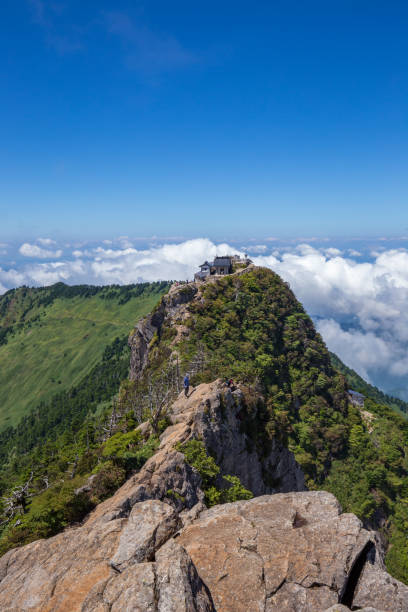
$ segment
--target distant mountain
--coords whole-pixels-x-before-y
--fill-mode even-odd
[[[388,406],[392,408],[406,416],[408,416],[408,403],[398,398],[392,396],[381,391],[381,390],[367,382],[352,369],[345,365],[334,353],[330,353],[331,360],[334,368],[340,372],[345,376],[350,388],[362,394],[380,404]]]
[[[101,359],[105,349],[115,338],[126,336],[136,320],[150,311],[162,294],[168,290],[168,282],[120,286],[116,285],[101,287],[84,285],[70,286],[60,283],[45,288],[33,288],[23,287],[9,291],[0,298],[0,431],[8,425],[17,425],[21,418],[40,403],[47,401],[56,394],[75,386]]]

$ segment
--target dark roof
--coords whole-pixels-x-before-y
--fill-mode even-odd
[[[230,266],[231,264],[231,257],[215,257],[213,265],[216,266]]]
[[[205,261],[204,263],[199,266],[201,268],[205,266],[211,267],[212,263],[211,265],[208,261]]]
[[[348,393],[351,395],[355,397],[364,398],[366,397],[360,393],[350,389],[349,388]]]

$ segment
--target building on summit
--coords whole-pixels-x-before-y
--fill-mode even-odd
[[[211,274],[211,266],[212,264],[205,260],[204,264],[200,265],[200,272],[199,272],[195,274],[195,279],[196,277],[200,280],[204,279]]]
[[[227,275],[232,273],[234,264],[246,266],[253,262],[246,255],[242,258],[238,255],[229,256],[228,254],[224,256],[216,256],[213,262],[208,262],[207,260],[200,266],[200,271],[195,274],[194,279],[197,280],[204,280],[211,275]]]
[[[212,265],[214,269],[214,274],[221,275],[230,274],[232,271],[232,257],[227,256],[223,257],[216,256]]]

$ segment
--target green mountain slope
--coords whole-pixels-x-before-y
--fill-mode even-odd
[[[128,333],[137,320],[151,310],[159,298],[168,288],[168,283],[143,284],[130,286],[92,287],[85,286],[69,287],[60,283],[51,287],[35,289],[25,288],[10,291],[0,298],[0,430],[9,425],[17,425],[23,415],[42,401],[47,401],[55,394],[76,385],[101,359],[106,346],[116,338]]]
[[[350,388],[381,404],[388,406],[405,415],[408,415],[408,403],[398,398],[386,394],[376,387],[367,382],[353,370],[347,366],[334,354],[330,353],[331,360],[334,368],[344,375]]]
[[[385,402],[381,395],[366,400],[364,412],[349,403],[347,389],[351,386],[365,393],[340,372],[341,367],[329,353],[311,320],[286,284],[270,270],[255,267],[240,275],[233,275],[199,286],[181,286],[178,304],[182,304],[182,314],[164,317],[163,310],[177,312],[177,295],[171,293],[160,301],[148,325],[159,325],[150,342],[147,365],[141,378],[119,382],[129,356],[123,342],[112,345],[93,371],[74,388],[44,406],[40,412],[32,411],[20,427],[10,429],[0,442],[5,449],[0,455],[0,495],[9,496],[13,486],[29,482],[33,497],[25,499],[22,512],[1,525],[0,551],[58,532],[66,525],[79,520],[97,503],[111,493],[155,451],[158,433],[167,425],[165,409],[155,417],[155,406],[166,406],[163,398],[175,397],[179,372],[190,371],[192,385],[222,377],[233,377],[244,393],[246,407],[241,416],[242,430],[248,437],[248,444],[264,457],[277,439],[293,452],[305,475],[309,488],[329,490],[339,498],[344,510],[356,513],[368,526],[381,529],[390,546],[387,559],[388,569],[399,579],[408,582],[408,421]],[[135,425],[148,419],[154,427],[154,434],[146,443],[135,430]],[[90,495],[76,495],[75,491],[92,472],[96,477]],[[103,379],[112,371],[111,384],[104,388]],[[113,405],[106,402],[118,388],[119,393]],[[206,462],[205,453],[200,447],[200,462]],[[54,414],[65,415],[55,423]],[[56,412],[53,402],[60,402]],[[3,500],[3,517],[7,507]],[[44,491],[44,481],[50,486]],[[173,300],[168,308],[166,300]]]

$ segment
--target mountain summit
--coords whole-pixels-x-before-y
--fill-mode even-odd
[[[362,409],[349,403],[347,380],[332,367],[329,353],[305,311],[286,284],[272,271],[252,266],[219,279],[211,277],[204,282],[173,285],[148,317],[140,320],[128,338],[131,351],[129,379],[123,382],[105,427],[103,440],[88,446],[79,460],[91,470],[70,499],[71,509],[81,505],[85,518],[49,539],[41,539],[6,553],[0,560],[0,606],[2,610],[60,611],[207,611],[232,612],[261,611],[317,612],[375,607],[382,612],[408,610],[408,587],[387,574],[383,561],[389,503],[397,507],[406,485],[405,450],[396,437],[407,435],[403,419],[369,401]],[[31,510],[10,522],[6,536],[18,543],[36,523],[35,497]],[[343,514],[334,494],[318,489],[342,490],[357,507],[363,496],[362,523],[354,514]],[[384,442],[377,426],[383,422],[395,437],[395,445]],[[353,467],[361,466],[358,492],[355,488]],[[112,495],[112,473],[122,486]],[[189,374],[190,386],[182,389],[184,374]],[[390,451],[381,473],[382,453]],[[381,536],[372,527],[384,528]]]

